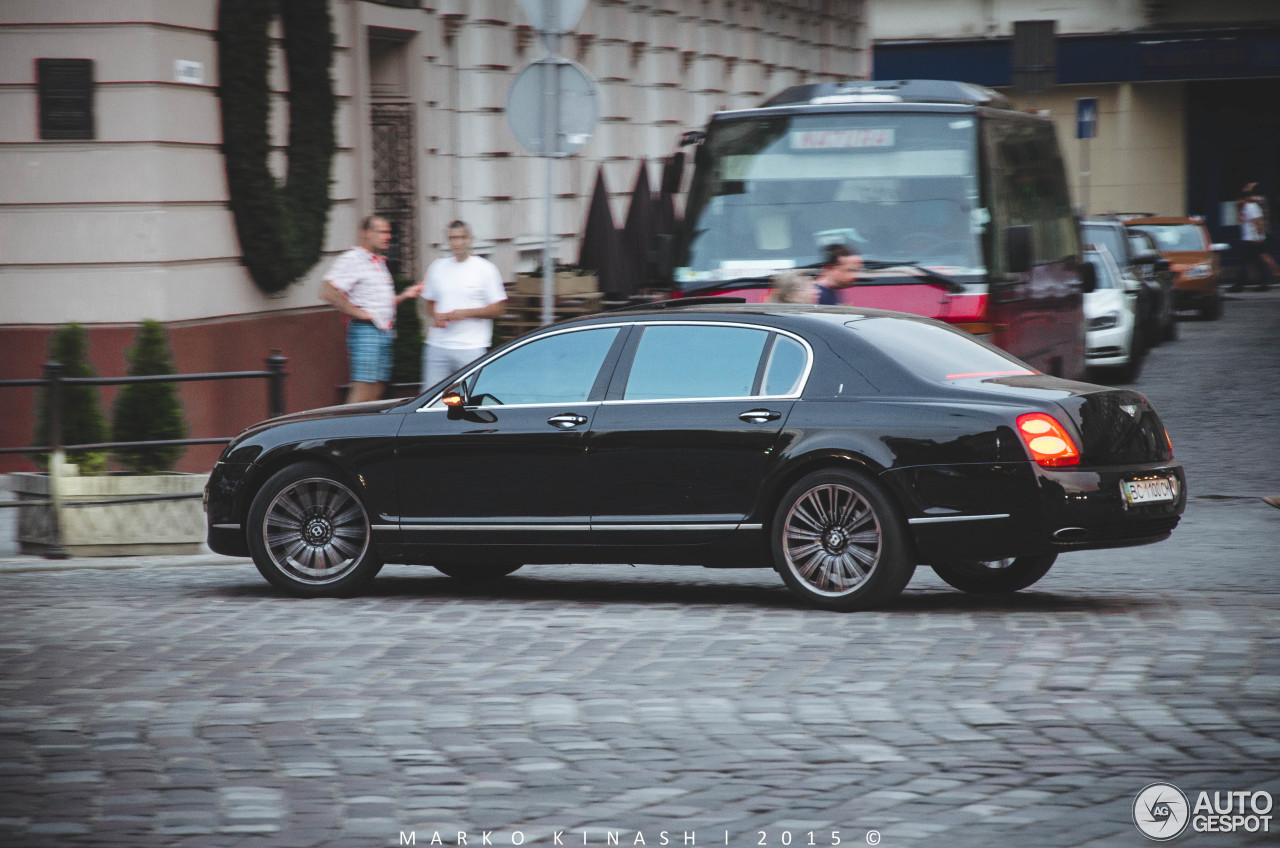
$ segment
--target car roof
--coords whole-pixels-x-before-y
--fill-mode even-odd
[[[1126,226],[1140,224],[1153,224],[1157,225],[1180,224],[1191,224],[1200,226],[1204,226],[1204,221],[1200,218],[1188,216],[1179,217],[1177,216],[1146,216],[1142,217],[1125,219],[1123,222]]]
[[[691,319],[725,322],[741,321],[745,319],[761,319],[761,323],[797,328],[802,327],[840,326],[852,319],[879,317],[919,322],[936,323],[933,319],[902,312],[853,306],[768,303],[702,303],[679,307],[677,301],[661,301],[663,305],[646,308],[632,308],[577,317],[559,322],[552,326],[563,327],[578,324],[611,323],[646,323],[658,321],[687,321]]]

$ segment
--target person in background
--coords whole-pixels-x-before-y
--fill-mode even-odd
[[[343,313],[347,321],[346,336],[350,367],[350,375],[346,404],[380,399],[391,374],[395,311],[399,302],[419,295],[422,285],[416,284],[397,295],[384,255],[390,243],[391,228],[387,219],[371,215],[361,222],[358,245],[339,255],[321,282],[319,297]]]
[[[1276,264],[1265,249],[1269,229],[1262,198],[1257,191],[1257,182],[1250,182],[1244,186],[1238,206],[1241,232],[1241,276],[1229,290],[1235,292],[1241,291],[1251,273],[1256,274],[1259,289],[1265,291],[1269,288],[1270,282],[1277,272]]]
[[[471,253],[472,235],[469,227],[464,221],[456,220],[448,224],[447,235],[451,256],[434,260],[428,268],[421,292],[428,331],[423,349],[422,386],[424,391],[486,352],[492,341],[493,319],[501,317],[505,310],[506,295],[500,272],[492,262]]]
[[[817,303],[821,305],[834,305],[840,303],[837,292],[856,285],[858,273],[863,267],[862,257],[843,244],[834,244],[827,247],[823,268],[816,282],[816,286],[818,294]]]
[[[798,271],[789,270],[778,273],[771,278],[771,291],[765,302],[778,303],[814,304],[817,299],[817,292],[811,277]]]

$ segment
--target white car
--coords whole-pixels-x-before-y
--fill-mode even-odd
[[[1094,265],[1097,281],[1094,291],[1085,294],[1083,308],[1086,321],[1086,365],[1090,370],[1107,369],[1113,372],[1116,381],[1128,383],[1135,379],[1141,366],[1142,352],[1135,343],[1137,324],[1138,293],[1126,286],[1126,280],[1114,258],[1105,246],[1089,246],[1084,252],[1084,259]]]

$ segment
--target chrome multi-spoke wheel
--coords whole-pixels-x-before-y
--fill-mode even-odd
[[[825,595],[840,596],[854,591],[869,578],[877,566],[881,551],[881,535],[878,521],[870,506],[858,493],[848,486],[831,483],[817,486],[804,493],[787,512],[784,529],[784,553],[789,568],[814,591]]]
[[[962,561],[934,563],[931,567],[943,581],[956,588],[966,592],[992,594],[1013,592],[1029,587],[1045,576],[1056,560],[1056,554],[1050,553],[982,561]]]
[[[315,463],[304,463],[278,472],[262,487],[250,511],[249,537],[251,553],[261,573],[275,585],[295,594],[314,596],[348,593],[371,579],[380,567],[371,548],[370,523],[361,499],[328,469]]]
[[[890,599],[902,591],[915,568],[908,558],[905,533],[893,503],[874,481],[853,471],[831,470],[811,474],[796,483],[784,497],[775,519],[773,535],[775,562],[785,582],[794,592],[819,607],[844,610],[864,608]]]

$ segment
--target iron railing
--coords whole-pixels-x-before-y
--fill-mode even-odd
[[[45,556],[54,560],[67,557],[61,547],[57,513],[58,508],[137,503],[156,501],[202,498],[200,493],[145,495],[100,499],[79,499],[64,502],[60,495],[58,477],[67,450],[100,450],[165,446],[187,446],[229,443],[234,436],[185,439],[101,442],[69,445],[63,444],[64,387],[70,385],[117,385],[245,379],[266,379],[268,386],[268,415],[273,418],[285,413],[284,393],[287,359],[278,349],[266,359],[264,370],[118,377],[64,377],[62,364],[55,361],[46,362],[43,378],[0,380],[0,387],[33,387],[45,389],[49,444],[40,446],[0,447],[0,454],[29,453],[49,453],[50,496],[48,500],[24,500],[0,502],[0,508],[32,506],[51,506],[55,543],[47,549]]]

